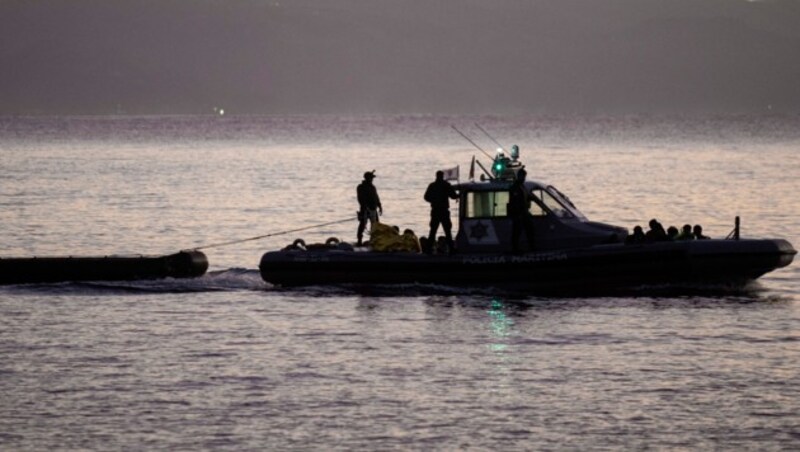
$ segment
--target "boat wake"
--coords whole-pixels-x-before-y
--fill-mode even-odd
[[[5,286],[0,290],[11,292],[26,292],[64,294],[81,294],[89,292],[148,293],[186,293],[240,291],[259,291],[268,290],[272,287],[263,281],[257,269],[231,268],[226,270],[212,271],[200,277],[192,278],[169,278],[153,280],[121,281],[92,281],[49,283],[25,284]]]

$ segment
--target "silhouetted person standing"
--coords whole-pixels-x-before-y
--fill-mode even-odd
[[[519,245],[519,237],[524,229],[530,251],[534,250],[534,228],[533,219],[530,213],[531,198],[529,193],[525,187],[525,179],[527,174],[524,169],[520,169],[517,173],[516,177],[510,188],[509,197],[509,214],[512,220],[512,250],[515,254],[521,252]]]
[[[424,200],[431,204],[430,223],[430,230],[427,243],[432,247],[432,244],[436,243],[436,234],[440,223],[445,234],[446,240],[451,252],[455,249],[452,237],[452,223],[450,218],[449,203],[449,199],[457,199],[458,196],[453,186],[445,180],[443,171],[436,171],[436,180],[429,185],[424,195]]]
[[[375,176],[374,171],[364,173],[364,180],[357,187],[357,197],[359,205],[359,210],[358,215],[359,223],[357,233],[357,244],[362,246],[363,234],[368,220],[371,228],[378,220],[378,214],[382,214],[382,206],[376,188],[372,182]]]

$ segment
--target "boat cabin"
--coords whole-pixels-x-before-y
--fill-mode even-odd
[[[506,253],[512,250],[511,238],[512,220],[508,213],[509,194],[518,166],[499,173],[489,180],[461,183],[456,186],[459,193],[459,229],[455,239],[459,252],[472,253]],[[535,230],[534,251],[547,251],[623,242],[628,234],[626,229],[601,223],[589,221],[567,197],[553,186],[541,182],[528,180],[524,183],[531,199],[530,212],[532,216]],[[524,232],[519,240],[522,250],[529,249]]]

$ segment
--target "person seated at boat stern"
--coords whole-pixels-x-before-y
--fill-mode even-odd
[[[452,238],[452,223],[450,218],[449,203],[449,199],[459,199],[456,191],[452,185],[444,179],[444,171],[436,171],[436,180],[429,185],[424,195],[424,200],[431,204],[430,223],[430,229],[427,244],[423,252],[431,253],[433,248],[433,244],[436,243],[436,234],[440,224],[444,232],[448,247],[450,252],[454,252],[454,242]]]
[[[511,186],[509,194],[508,211],[512,221],[512,252],[517,253],[522,253],[519,244],[519,237],[524,229],[528,243],[529,252],[534,250],[534,239],[535,239],[533,218],[530,213],[531,200],[530,195],[525,186],[525,181],[527,173],[523,168],[518,171],[515,179]]]
[[[647,242],[651,242],[668,241],[669,239],[667,233],[664,229],[662,224],[655,219],[651,219],[649,223],[649,229],[645,235]]]
[[[704,235],[702,226],[698,224],[699,225],[694,225],[692,232],[696,240],[707,240],[711,238],[709,237]]]
[[[682,228],[680,233],[678,235],[675,240],[682,241],[690,240],[694,240],[696,238],[695,237],[692,230],[692,226],[688,224],[684,224]]]
[[[357,187],[357,198],[359,205],[358,217],[359,221],[357,232],[357,245],[362,246],[363,234],[368,220],[371,228],[378,222],[378,215],[383,213],[381,203],[376,188],[372,182],[375,177],[375,170],[364,173],[363,180]]]
[[[638,225],[635,225],[632,235],[628,235],[625,241],[626,244],[638,244],[645,243],[646,239],[645,234],[642,227]]]

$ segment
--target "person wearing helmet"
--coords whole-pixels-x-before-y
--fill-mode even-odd
[[[374,171],[364,173],[363,180],[357,187],[357,198],[359,205],[358,217],[359,221],[357,232],[357,245],[361,247],[363,239],[363,234],[368,220],[371,228],[378,222],[378,214],[383,214],[381,203],[376,188],[372,182],[375,176]]]

